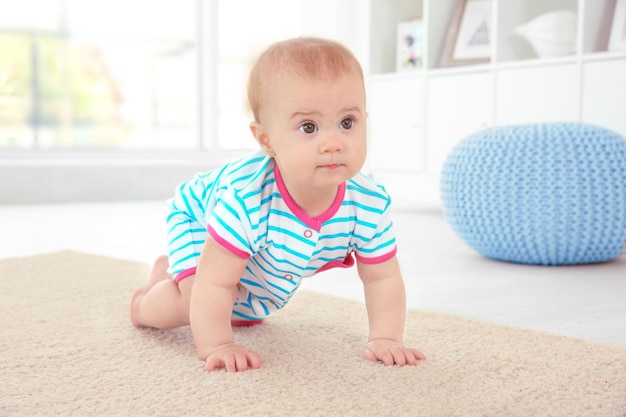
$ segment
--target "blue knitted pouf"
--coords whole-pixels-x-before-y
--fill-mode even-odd
[[[469,245],[483,255],[493,259],[525,264],[554,265],[592,263],[613,260],[623,252],[626,242],[626,139],[611,131],[597,126],[579,123],[544,123],[524,125],[497,127],[475,133],[462,140],[447,157],[441,175],[441,194],[445,216],[457,234]]]

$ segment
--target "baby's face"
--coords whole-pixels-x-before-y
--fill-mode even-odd
[[[362,78],[355,74],[346,74],[332,80],[314,80],[291,76],[282,76],[276,88],[272,90],[270,99],[265,103],[261,121],[267,136],[267,144],[264,148],[269,155],[275,157],[286,185],[297,190],[325,187],[334,188],[357,174],[364,164],[366,153],[366,122],[365,93]]]

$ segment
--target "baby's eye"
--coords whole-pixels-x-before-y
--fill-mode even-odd
[[[352,128],[354,124],[354,120],[351,118],[346,118],[341,121],[340,126],[341,129],[345,129],[347,130]]]
[[[300,125],[299,129],[302,133],[309,134],[313,133],[317,131],[317,127],[314,123],[310,122],[306,122],[301,125]]]

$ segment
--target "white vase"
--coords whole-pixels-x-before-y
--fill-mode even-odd
[[[520,36],[529,42],[539,57],[543,57],[558,56],[570,54],[575,51],[577,17],[575,12],[568,10],[557,10],[539,16],[515,28],[515,32]]]

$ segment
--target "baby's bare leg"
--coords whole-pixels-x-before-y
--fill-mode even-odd
[[[150,273],[149,279],[145,286],[136,291],[131,300],[131,310],[130,315],[131,323],[136,327],[152,327],[162,329],[169,329],[189,324],[189,304],[192,284],[194,277],[190,276],[184,279],[177,284],[172,280],[171,275],[167,272],[168,261],[166,256],[161,256],[156,260]]]

